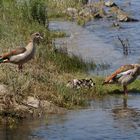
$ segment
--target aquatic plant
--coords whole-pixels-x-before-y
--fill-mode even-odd
[[[126,55],[130,54],[131,52],[130,43],[129,45],[129,41],[126,37],[126,39],[121,39],[118,35],[118,40],[119,40],[123,48],[123,54]]]

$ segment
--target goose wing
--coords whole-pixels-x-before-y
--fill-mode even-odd
[[[1,58],[2,59],[7,59],[12,56],[20,54],[25,52],[26,50],[26,48],[22,47],[20,47],[16,49],[2,55]]]
[[[131,72],[132,69],[134,69],[135,65],[131,64],[127,65],[124,65],[117,69],[117,70],[107,77],[106,78],[103,84],[105,84],[113,82],[115,78],[118,78],[125,74],[129,74],[127,73]],[[129,72],[129,70],[130,70],[130,71]]]
[[[120,73],[115,76],[116,79],[121,78],[119,77],[130,75],[134,75],[132,74],[136,72],[134,70],[136,69],[131,69]]]

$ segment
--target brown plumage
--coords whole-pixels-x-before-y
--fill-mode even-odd
[[[124,93],[127,94],[127,85],[128,85],[134,81],[135,81],[135,80],[140,74],[140,64],[127,64],[129,65],[124,65],[117,69],[117,70],[107,77],[106,78],[104,82],[103,81],[103,85],[105,84],[109,84],[118,83],[122,85],[124,90]]]

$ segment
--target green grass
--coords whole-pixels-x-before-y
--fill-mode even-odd
[[[36,52],[35,59],[24,65],[23,73],[19,73],[16,66],[12,64],[0,64],[0,84],[4,84],[7,85],[11,93],[15,95],[16,98],[19,102],[28,96],[31,95],[41,99],[45,99],[50,101],[59,106],[67,108],[73,108],[88,105],[88,100],[92,98],[99,97],[110,93],[111,95],[115,91],[120,91],[120,87],[113,85],[106,86],[102,86],[103,78],[88,75],[86,73],[88,69],[93,69],[97,66],[92,62],[86,63],[80,58],[76,56],[68,56],[68,54],[56,49],[52,42],[53,39],[57,37],[62,37],[66,35],[64,32],[50,32],[45,22],[48,21],[46,14],[44,10],[48,5],[51,9],[54,5],[50,6],[48,2],[47,6],[47,1],[34,1],[27,3],[22,2],[17,4],[16,1],[7,0],[3,0],[0,9],[0,45],[1,49],[0,53],[6,52],[14,48],[19,45],[23,46],[26,45],[26,41],[32,32],[40,31],[44,36],[44,40],[37,48]],[[92,88],[91,90],[85,89],[76,90],[65,87],[68,80],[74,79],[75,78],[92,78],[96,83],[96,88]],[[138,80],[130,86],[130,90],[140,90],[139,85],[140,81]],[[43,5],[43,7],[40,6]]]
[[[132,92],[140,92],[140,85],[139,87],[140,83],[140,79],[137,79],[136,81],[132,83],[129,87],[129,90]]]
[[[39,31],[44,35],[44,41],[37,47],[35,59],[25,65],[24,68],[23,73],[19,73],[16,66],[12,64],[1,64],[0,71],[1,72],[0,79],[0,83],[7,85],[12,94],[14,93],[15,98],[20,102],[24,98],[30,95],[37,97],[41,99],[46,99],[53,102],[59,106],[65,107],[72,108],[72,106],[79,106],[85,103],[85,98],[81,96],[80,91],[76,91],[72,90],[72,94],[67,93],[70,90],[65,87],[67,80],[77,74],[82,76],[87,70],[90,67],[95,67],[95,65],[90,63],[86,63],[81,59],[75,56],[69,57],[66,53],[56,52],[52,43],[52,39],[57,37],[61,37],[65,36],[65,32],[50,32],[44,23],[47,17],[44,12],[44,11],[40,5],[44,4],[45,1],[41,1],[39,2],[34,0],[28,3],[23,2],[19,3],[15,1],[3,1],[0,10],[0,16],[2,20],[0,22],[0,41],[1,53],[3,53],[13,49],[18,45],[25,46],[28,39],[31,33]],[[61,77],[61,81],[57,79]],[[69,75],[68,77],[64,75]]]
[[[82,26],[86,24],[88,22],[96,18],[104,17],[106,14],[105,10],[104,9],[104,0],[102,1],[96,1],[93,3],[89,9],[88,5],[84,5],[86,4],[86,0],[61,0],[61,2],[59,1],[51,0],[47,0],[48,10],[48,17],[50,20],[57,19],[64,19],[72,21],[76,21],[77,23],[78,24]],[[77,10],[77,14],[76,14],[73,16],[67,12],[67,8],[73,8]],[[90,9],[90,8],[94,8],[93,9],[94,12],[89,13]],[[89,10],[87,13],[87,9]]]

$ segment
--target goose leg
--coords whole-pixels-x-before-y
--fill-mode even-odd
[[[22,72],[22,68],[23,68],[21,63],[20,65],[19,63],[18,68],[20,72]]]
[[[126,85],[123,85],[124,93],[126,96],[128,94],[127,87]]]

